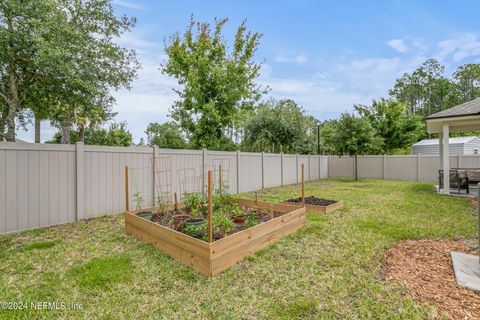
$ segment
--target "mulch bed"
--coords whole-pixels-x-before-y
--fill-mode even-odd
[[[333,204],[338,202],[334,200],[325,199],[321,198],[317,198],[313,196],[309,196],[311,197],[305,197],[305,204],[312,205],[323,206],[327,206]],[[302,203],[302,198],[300,197],[298,198],[293,198],[285,201],[285,202]]]
[[[435,307],[446,316],[455,319],[480,319],[480,294],[457,285],[451,262],[450,251],[458,251],[472,254],[472,249],[460,241],[434,240],[407,240],[387,251],[384,257],[384,270],[387,280],[402,282],[413,297]]]

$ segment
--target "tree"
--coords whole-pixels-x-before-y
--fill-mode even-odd
[[[181,130],[179,126],[173,122],[168,122],[161,124],[154,122],[149,124],[145,132],[147,135],[147,141],[150,146],[157,146],[161,148],[182,149],[186,148],[187,144]]]
[[[49,24],[53,22],[50,12],[55,8],[50,1],[32,1],[28,2],[17,0],[2,0],[0,4],[0,93],[2,114],[0,118],[0,141],[4,137],[9,141],[15,141],[15,119],[28,95],[33,84],[46,68],[43,62],[42,37]]]
[[[120,123],[111,123],[108,129],[100,127],[90,127],[86,128],[85,133],[85,144],[90,145],[117,146],[123,146],[127,147],[132,145],[133,140],[133,136],[127,128],[125,121]],[[80,141],[79,136],[77,131],[71,129],[69,133],[70,139],[70,143],[75,143]],[[62,140],[63,132],[57,132],[54,136],[52,140],[46,142],[48,143],[65,143]]]
[[[406,104],[410,111],[409,112],[425,116],[445,109],[452,106],[455,101],[454,96],[454,87],[450,80],[443,76],[444,70],[444,66],[434,59],[428,59],[419,67],[410,74],[406,73],[400,78],[396,80],[394,87],[388,92],[396,101]]]
[[[320,133],[320,146],[322,154],[335,154],[335,146],[333,142],[333,135],[335,134],[338,120],[326,120],[321,124]]]
[[[378,135],[383,141],[383,150],[385,154],[390,154],[397,150],[406,148],[424,136],[424,125],[421,117],[407,112],[407,107],[401,103],[390,100],[382,99],[378,101],[373,101],[371,106],[357,105],[354,106],[355,110],[372,125]]]
[[[184,35],[174,34],[166,45],[165,51],[168,59],[161,67],[163,73],[176,78],[178,82],[183,88],[177,91],[179,98],[172,107],[171,116],[187,134],[193,148],[228,149],[234,148],[231,132],[236,128],[241,128],[246,115],[254,109],[257,103],[266,90],[257,84],[255,80],[259,75],[261,64],[252,60],[258,47],[261,34],[247,31],[245,21],[238,27],[231,50],[228,48],[221,31],[229,19],[216,20],[213,32],[208,23],[195,23],[193,17]]]
[[[317,121],[312,117],[306,116],[303,109],[292,100],[288,99],[277,101],[272,100],[259,106],[257,113],[248,120],[245,126],[245,131],[242,143],[242,149],[248,151],[261,152],[308,153],[316,153],[316,138],[312,139],[312,135],[316,136],[316,125]]]
[[[334,133],[331,137],[331,144],[336,147],[334,150],[336,154],[353,156],[355,163],[355,181],[358,177],[357,162],[357,155],[374,154],[382,149],[382,139],[377,136],[375,130],[370,123],[370,122],[363,118],[347,113],[343,113],[340,118],[336,123]]]
[[[62,129],[64,136],[64,142],[68,142],[68,135],[73,125],[83,127],[90,117],[94,118],[101,114],[108,114],[109,112],[97,112],[99,108],[109,110],[114,100],[109,90],[128,86],[135,76],[138,65],[134,51],[120,47],[112,40],[129,30],[136,21],[125,16],[116,18],[110,0],[63,0],[37,1],[5,0],[0,5],[0,84],[0,92],[8,108],[7,112],[2,112],[2,119],[6,114],[6,120],[0,119],[0,134],[4,132],[4,123],[8,126],[7,139],[12,142],[15,138],[15,116],[28,104],[38,125],[40,119],[49,117],[52,123]]]
[[[455,82],[459,97],[461,102],[464,102],[472,100],[480,96],[480,64],[466,64],[459,67],[453,75],[453,78]]]

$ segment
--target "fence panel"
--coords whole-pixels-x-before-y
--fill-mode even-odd
[[[74,195],[75,189],[75,146],[47,145],[31,149],[28,144],[13,143],[3,147],[0,151],[0,233],[7,233],[39,227],[63,223],[75,220],[75,213],[76,203]]]
[[[299,173],[297,182],[300,182],[301,180],[300,171],[301,173],[301,165],[304,164],[304,177],[305,181],[309,181],[310,180],[309,175],[309,168],[310,170],[308,156],[300,155],[298,157],[298,165],[297,169]]]
[[[364,178],[383,179],[383,168],[384,156],[360,156],[357,158],[358,178]]]
[[[319,164],[320,158],[319,156],[311,156],[310,159],[310,179],[312,180],[316,180],[320,179],[320,173],[319,175],[320,166],[320,162]]]
[[[220,164],[222,167],[222,184],[225,184],[228,188],[229,193],[237,193],[237,152],[232,152],[208,151],[206,154],[206,166],[205,171],[212,170],[214,182],[214,187],[217,187],[219,182],[219,172]]]
[[[354,178],[354,163],[353,158],[349,157],[343,157],[331,156],[329,159],[329,172],[328,176],[331,177],[341,177]]]
[[[327,178],[328,178],[329,170],[329,157],[327,156],[321,156],[320,159],[320,179]]]
[[[206,160],[204,164],[203,156],[204,152],[201,150],[183,150],[161,149],[155,148],[155,166],[154,170],[155,184],[154,188],[156,197],[167,195],[171,200],[175,192],[180,202],[183,193],[196,192],[202,191],[205,186],[206,179],[203,167],[207,167]]]
[[[281,167],[282,163],[281,162],[281,155],[275,154],[270,154],[264,153],[264,177],[265,181],[264,186],[266,188],[278,186],[282,184]]]
[[[245,192],[262,189],[262,155],[257,153],[241,153],[240,158],[239,178],[240,184],[239,192]]]
[[[283,158],[283,184],[286,185],[290,184],[297,183],[297,169],[296,171],[297,165],[297,157],[294,155],[285,155],[284,153]]]
[[[84,176],[85,218],[89,218],[101,216],[108,214],[116,214],[125,211],[125,166],[129,166],[129,202],[131,207],[135,208],[137,203],[143,207],[148,207],[152,206],[154,200],[153,193],[153,156],[152,149],[147,147],[115,147],[85,146],[84,163]]]

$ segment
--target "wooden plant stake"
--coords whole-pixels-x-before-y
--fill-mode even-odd
[[[256,195],[255,201],[255,205],[258,209],[258,192],[255,192],[255,197]]]
[[[222,166],[220,163],[219,168],[219,194],[222,195]]]
[[[274,217],[273,205],[271,204],[270,203],[269,213],[270,219],[273,219]]]
[[[178,211],[178,206],[177,195],[175,191],[174,194],[174,207],[175,211]]]
[[[213,238],[212,235],[212,172],[210,169],[208,172],[208,239],[209,243],[211,243]]]
[[[304,179],[304,165],[302,162],[301,167],[301,190],[302,206],[305,206],[305,196]]]
[[[128,166],[125,166],[125,183],[126,207],[126,211],[129,211],[129,191],[128,184],[129,186],[128,179]]]

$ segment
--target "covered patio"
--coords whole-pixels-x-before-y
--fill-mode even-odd
[[[428,133],[439,133],[439,147],[440,167],[443,171],[443,190],[439,188],[439,192],[446,194],[450,194],[451,184],[450,177],[459,179],[459,174],[465,175],[468,190],[469,185],[468,173],[471,172],[474,176],[472,178],[476,179],[475,175],[479,172],[476,168],[454,170],[453,176],[451,172],[449,146],[449,136],[450,132],[463,132],[480,131],[480,98],[476,99],[426,117],[426,128]],[[480,271],[479,256],[453,251],[451,253],[452,264],[456,278],[457,284],[475,291],[480,292]],[[479,220],[479,242],[480,240],[480,208],[477,208]]]
[[[439,133],[439,151],[440,169],[443,170],[443,187],[441,190],[439,184],[439,193],[451,194],[451,188],[450,169],[452,169],[450,163],[449,137],[450,133],[468,132],[475,131],[480,131],[480,98],[478,98],[439,112],[426,117],[426,129],[428,133]],[[470,194],[475,195],[478,191],[474,188]],[[480,168],[468,168],[471,169],[480,169]]]

